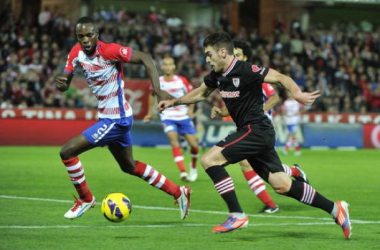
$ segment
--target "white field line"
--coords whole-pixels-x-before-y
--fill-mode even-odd
[[[280,224],[276,223],[274,224],[270,223],[260,224],[253,224],[254,226],[259,225],[263,226],[264,225],[272,226],[275,225],[279,226],[280,225],[288,226],[291,225],[315,225],[336,224],[332,220],[332,218],[324,218],[301,216],[288,216],[265,214],[267,215],[250,214],[246,214],[250,217],[267,218],[290,219],[315,220],[324,221],[330,221],[328,222],[323,222],[301,223],[284,223]],[[0,198],[7,199],[28,200],[49,202],[66,203],[72,203],[72,200],[63,200],[43,198],[31,197],[12,196],[4,195],[0,195]],[[150,210],[164,210],[177,211],[179,208],[160,207],[146,206],[133,205],[133,208],[136,208]],[[190,209],[191,213],[218,214],[223,214],[225,215],[229,213],[225,212],[204,210]],[[380,221],[356,220],[351,220],[352,223],[359,224],[380,224]],[[187,226],[202,226],[207,224],[181,224]],[[157,227],[154,225],[140,225],[143,227]],[[171,227],[171,225],[162,225],[164,226],[156,226],[158,227]],[[130,226],[141,227],[136,225],[132,225]],[[0,225],[0,229],[4,227]],[[61,227],[66,227],[65,225]]]
[[[113,229],[126,228],[167,228],[190,227],[210,227],[215,226],[215,224],[187,223],[182,224],[168,225],[162,225],[164,224],[158,225],[119,225],[115,226],[111,225],[106,226],[102,225],[66,225],[44,226],[21,226],[17,225],[1,226],[0,224],[0,229],[59,229],[82,228],[109,228]],[[249,227],[276,226],[303,226],[326,225],[334,225],[334,222],[318,222],[314,223],[280,223],[282,224],[274,223],[255,223],[249,224]]]

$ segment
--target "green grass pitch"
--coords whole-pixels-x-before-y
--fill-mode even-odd
[[[271,188],[267,187],[273,199],[280,206],[280,212],[273,215],[265,215],[257,213],[263,206],[250,190],[237,164],[226,167],[233,179],[240,203],[250,219],[249,228],[226,234],[218,235],[211,232],[212,227],[223,222],[226,218],[226,206],[215,190],[211,181],[200,167],[198,181],[188,184],[193,188],[192,203],[189,216],[185,221],[180,220],[180,213],[177,207],[173,205],[173,198],[135,177],[127,175],[120,171],[116,163],[106,148],[98,148],[80,155],[84,167],[88,184],[97,199],[97,206],[86,213],[80,218],[72,221],[64,219],[63,215],[72,205],[72,194],[76,193],[59,158],[59,147],[0,147],[0,249],[193,249],[380,249],[380,198],[379,193],[380,157],[379,150],[337,151],[316,151],[304,150],[302,157],[281,156],[283,162],[287,164],[298,163],[308,175],[312,186],[319,192],[331,200],[345,200],[350,203],[353,231],[352,240],[345,240],[342,231],[324,211],[301,204],[290,198],[275,194]],[[121,223],[110,223],[100,214],[100,204],[104,195],[112,192],[122,192],[129,196],[134,207],[129,219]],[[144,148],[134,148],[134,157],[151,165],[173,181],[183,185],[179,178],[179,173],[172,159],[170,149]],[[190,154],[184,154],[188,165]]]

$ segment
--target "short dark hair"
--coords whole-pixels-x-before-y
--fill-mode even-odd
[[[241,41],[234,41],[233,44],[234,44],[234,48],[238,48],[242,49],[243,55],[247,57],[247,61],[249,61],[250,62],[252,58],[252,50],[249,44],[245,42]]]
[[[81,24],[88,23],[92,23],[94,24],[95,22],[93,18],[86,16],[82,16],[84,17],[79,18],[76,23],[76,25]]]
[[[215,49],[219,50],[220,49],[223,47],[227,49],[228,54],[233,55],[233,50],[234,48],[232,40],[229,34],[225,32],[215,32],[208,35],[207,36],[204,41],[203,44],[204,47],[211,46]]]

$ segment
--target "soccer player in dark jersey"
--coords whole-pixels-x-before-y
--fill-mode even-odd
[[[125,98],[123,90],[124,84],[124,79],[122,63],[135,63],[144,65],[159,99],[166,97],[171,98],[167,92],[161,90],[157,70],[150,55],[115,43],[108,44],[98,40],[99,32],[93,19],[89,17],[82,17],[76,23],[76,35],[78,42],[70,51],[63,74],[55,78],[55,84],[58,90],[63,92],[69,89],[75,67],[81,67],[91,90],[98,100],[98,114],[99,120],[80,134],[68,141],[60,150],[60,157],[79,196],[74,202],[74,206],[65,213],[64,217],[68,219],[74,219],[78,218],[95,205],[95,197],[89,189],[82,164],[78,157],[80,154],[96,147],[107,146],[123,172],[133,175],[174,197],[180,208],[182,220],[187,217],[190,200],[191,189],[186,186],[179,187],[151,166],[143,162],[133,160],[131,130],[133,122],[133,113],[131,107]]]
[[[279,207],[275,204],[267,190],[265,185],[263,181],[253,169],[247,160],[242,160],[244,161],[239,162],[242,172],[248,183],[251,189],[254,193],[265,205],[260,212],[263,213],[275,213],[279,211]],[[262,83],[263,101],[263,108],[264,112],[272,122],[273,121],[272,112],[272,108],[279,103],[280,99],[278,95],[274,89],[271,85],[267,83]],[[250,62],[252,57],[252,52],[250,47],[247,43],[240,41],[234,41],[234,54],[238,60]],[[307,176],[297,164],[290,167],[286,164],[282,164],[285,173],[294,178],[298,180],[308,182]],[[229,112],[225,106],[221,108],[214,106],[211,111],[211,118],[213,118],[217,115],[224,117],[229,116]]]
[[[349,217],[349,204],[344,201],[334,202],[325,198],[307,183],[296,180],[292,180],[285,174],[275,148],[275,132],[271,122],[263,112],[262,82],[281,85],[287,89],[297,101],[305,105],[312,105],[316,98],[320,96],[319,90],[311,93],[303,92],[291,78],[272,69],[258,66],[248,62],[238,61],[233,54],[234,45],[229,35],[223,32],[216,32],[208,35],[205,39],[203,44],[207,63],[214,69],[205,77],[201,86],[178,99],[160,101],[157,110],[161,111],[168,107],[184,104],[192,104],[206,99],[215,89],[219,89],[221,95],[231,116],[237,127],[237,132],[229,135],[210,149],[201,159],[201,163],[206,172],[212,180],[217,191],[227,204],[230,213],[227,220],[223,223],[214,227],[212,231],[218,233],[224,233],[248,226],[248,218],[243,211],[237,199],[233,182],[225,168],[229,163],[236,163],[246,159],[258,174],[273,187],[277,193],[293,198],[301,202],[321,209],[332,215],[343,230],[345,238],[349,239],[351,234],[351,223]]]

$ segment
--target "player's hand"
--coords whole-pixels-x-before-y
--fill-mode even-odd
[[[222,111],[221,110],[221,109],[215,106],[211,109],[211,118],[215,118],[217,116],[221,116]]]
[[[166,108],[173,107],[174,105],[174,103],[175,99],[171,100],[164,100],[159,102],[157,106],[157,110],[160,112],[164,111]]]
[[[314,102],[316,98],[317,98],[321,95],[319,90],[309,93],[310,92],[300,92],[295,95],[294,94],[294,99],[295,99],[299,102],[307,106],[311,106]]]
[[[56,76],[54,80],[55,85],[58,90],[62,92],[66,91],[68,88],[68,86],[66,82],[68,81],[68,78],[63,76]]]

